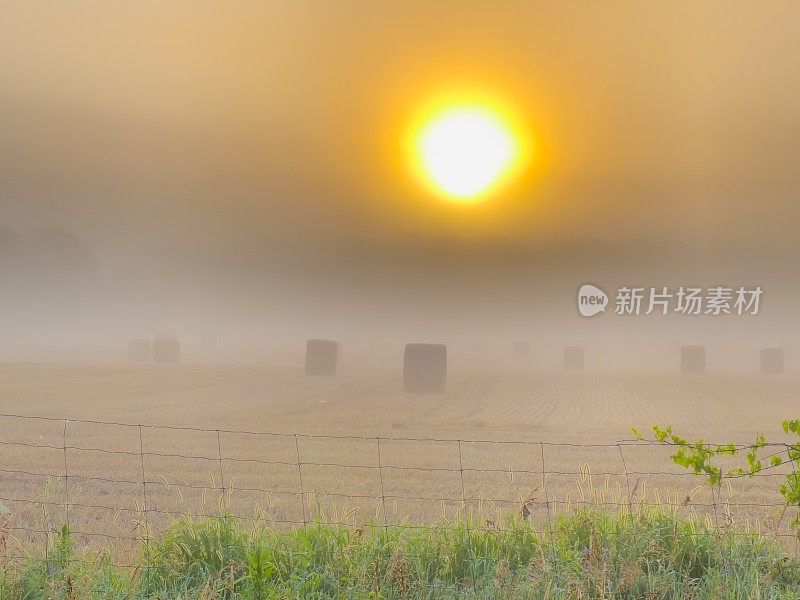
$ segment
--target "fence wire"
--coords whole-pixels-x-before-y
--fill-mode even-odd
[[[557,443],[541,441],[311,434],[140,424],[0,413],[0,502],[10,510],[7,527],[20,553],[46,554],[58,527],[66,523],[78,548],[108,551],[117,565],[126,566],[139,547],[161,534],[178,519],[200,520],[219,513],[280,528],[290,528],[314,522],[359,527],[369,523],[410,529],[436,527],[466,519],[476,527],[501,527],[507,515],[520,514],[545,532],[555,518],[585,505],[623,513],[662,507],[712,525],[743,523],[790,543],[797,541],[777,487],[791,469],[790,461],[766,468],[751,478],[731,478],[717,491],[668,460],[675,448],[644,440],[623,440],[611,443]],[[786,455],[787,444],[769,444],[770,455]]]

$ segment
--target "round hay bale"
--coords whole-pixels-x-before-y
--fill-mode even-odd
[[[569,346],[564,348],[564,370],[583,370],[585,365],[584,348],[577,346]]]
[[[128,350],[127,354],[129,362],[150,362],[152,359],[152,345],[150,339],[130,339],[128,343]]]
[[[780,374],[784,373],[784,352],[783,348],[761,348],[760,365],[760,370],[762,374]]]
[[[439,393],[444,392],[446,386],[447,366],[447,350],[445,344],[410,343],[405,345],[403,372],[404,391],[416,393]]]
[[[332,376],[336,375],[338,364],[341,344],[337,341],[318,339],[307,339],[305,370],[306,375],[325,376]]]
[[[176,363],[180,362],[180,343],[178,339],[172,338],[157,338],[153,343],[152,347],[153,361],[156,363]]]
[[[530,356],[530,343],[527,341],[523,341],[519,340],[514,342],[513,349],[513,357],[516,359],[528,359]]]
[[[681,345],[681,373],[704,373],[706,369],[706,355],[704,346],[694,345]]]

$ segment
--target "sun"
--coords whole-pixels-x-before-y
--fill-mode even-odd
[[[448,199],[460,203],[476,203],[484,199],[512,173],[520,160],[520,144],[508,119],[498,110],[492,107],[476,104],[459,104],[440,108],[424,120],[415,137],[414,150],[416,167],[427,182],[437,191]]]

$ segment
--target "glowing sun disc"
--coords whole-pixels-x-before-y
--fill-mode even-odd
[[[417,163],[424,176],[436,189],[456,201],[473,202],[480,198],[501,180],[514,166],[519,154],[518,144],[510,127],[499,114],[486,107],[466,105],[448,108],[433,115],[424,123],[417,137],[416,144]]]

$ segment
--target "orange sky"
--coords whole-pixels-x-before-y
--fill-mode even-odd
[[[499,234],[559,236],[565,221],[614,218],[623,230],[654,226],[652,216],[670,226],[683,221],[677,210],[699,202],[692,196],[710,191],[733,224],[748,221],[751,211],[740,196],[784,191],[797,178],[793,164],[799,146],[800,90],[794,27],[800,8],[787,2],[756,10],[744,3],[667,6],[617,4],[613,10],[590,3],[443,3],[411,2],[389,5],[366,2],[301,3],[94,2],[47,5],[13,2],[3,9],[0,93],[8,136],[0,165],[10,183],[43,172],[64,183],[62,196],[75,195],[112,212],[129,185],[118,174],[141,169],[156,191],[165,181],[184,189],[165,200],[147,191],[152,202],[211,212],[254,203],[256,212],[271,209],[270,186],[280,185],[312,196],[302,210],[339,213],[355,230],[454,232],[470,226],[462,214],[431,204],[397,167],[394,146],[414,101],[451,86],[479,86],[512,99],[536,131],[545,152],[545,166],[516,190],[515,202],[499,202],[481,215],[482,227]],[[191,191],[198,185],[236,186],[242,191],[197,203]],[[672,196],[667,207],[660,206],[664,193]]]
[[[783,270],[800,258],[797,240],[800,137],[800,58],[795,37],[800,5],[790,2],[617,3],[565,2],[309,2],[95,1],[40,4],[20,0],[5,3],[0,24],[0,226],[22,231],[58,226],[76,234],[113,266],[116,255],[144,250],[173,253],[199,268],[211,257],[234,270],[244,262],[285,259],[284,273],[303,273],[299,264],[335,263],[345,277],[383,271],[400,260],[403,270],[431,269],[431,261],[403,254],[414,244],[463,267],[496,271],[537,268],[579,273],[585,257],[606,257],[608,264],[676,265],[691,256],[693,265],[729,261],[726,266]],[[478,208],[453,207],[432,197],[403,169],[397,147],[415,106],[433,94],[459,87],[482,90],[510,100],[534,136],[542,160],[506,195]]]

